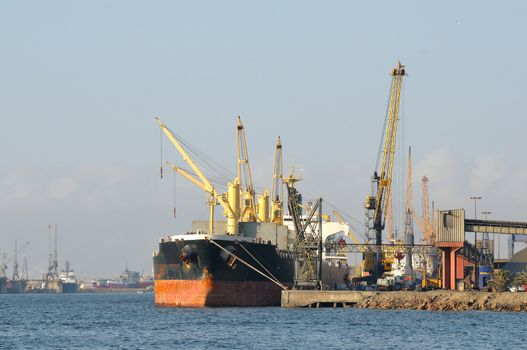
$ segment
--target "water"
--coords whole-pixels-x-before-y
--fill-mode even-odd
[[[436,312],[401,310],[319,309],[233,308],[179,309],[154,307],[152,294],[36,294],[32,295],[0,295],[0,349],[227,349],[337,349],[405,347],[418,349],[431,348],[505,348],[510,349],[525,348],[527,337],[527,315],[519,313],[473,312]]]

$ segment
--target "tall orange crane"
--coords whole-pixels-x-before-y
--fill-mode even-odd
[[[414,237],[412,215],[413,211],[413,196],[412,173],[411,146],[409,148],[408,163],[408,167],[406,183],[406,189],[405,212],[405,227],[404,231],[405,237],[405,244],[409,246],[413,246],[414,242]],[[412,253],[411,248],[407,248],[406,255],[405,275],[412,275],[413,271],[413,264]]]
[[[420,219],[415,213],[413,214],[415,222],[417,223],[420,229],[423,234],[425,242],[432,245],[435,241],[435,237],[432,223],[431,222],[429,208],[429,200],[428,187],[427,185],[429,180],[427,176],[422,176],[422,209],[423,215]]]

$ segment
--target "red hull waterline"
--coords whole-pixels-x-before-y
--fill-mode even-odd
[[[219,307],[232,306],[236,307],[240,306],[244,307],[251,306],[280,306],[281,294],[281,288],[272,282],[262,281],[214,281],[210,279],[205,279],[201,280],[156,280],[154,285],[155,297],[155,304],[159,306],[172,307]]]

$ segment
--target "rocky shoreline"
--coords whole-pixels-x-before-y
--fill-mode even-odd
[[[439,291],[419,292],[402,291],[398,292],[383,292],[363,294],[361,299],[353,307],[360,308],[397,309],[429,310],[431,311],[470,311],[475,310],[498,311],[506,311],[527,312],[527,293],[515,293],[507,292],[503,293],[487,292],[466,291],[462,292],[454,291]]]

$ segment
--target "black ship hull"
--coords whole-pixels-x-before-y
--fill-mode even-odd
[[[4,277],[0,277],[0,294],[4,294],[7,293],[7,278]]]
[[[62,283],[61,285],[61,289],[62,293],[77,293],[78,291],[78,284],[76,283]]]
[[[155,294],[155,304],[163,306],[201,307],[206,306],[279,306],[282,288],[270,279],[272,279],[289,288],[293,285],[295,260],[291,252],[278,250],[276,245],[231,239],[213,239],[222,249],[206,239],[193,239],[191,234],[190,239],[177,239],[160,243],[158,253],[154,256]],[[342,283],[347,270],[340,268],[340,274],[330,273],[336,279],[325,283]],[[241,259],[262,273],[260,273],[242,263]]]

